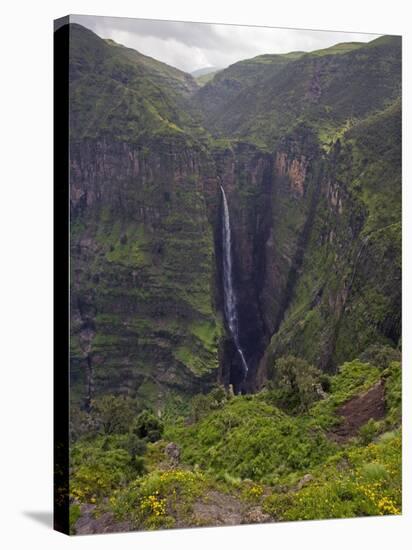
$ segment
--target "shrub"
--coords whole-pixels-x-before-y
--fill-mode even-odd
[[[387,417],[387,424],[391,427],[397,426],[401,423],[402,411],[402,374],[401,363],[397,361],[393,361],[383,374],[385,381],[385,399],[388,412]]]
[[[75,533],[76,535],[75,525],[81,514],[80,505],[78,504],[70,504],[69,513],[69,524],[70,534],[74,535]]]
[[[245,482],[241,492],[241,498],[245,501],[249,503],[258,503],[262,496],[264,491],[264,487],[257,483]]]
[[[75,441],[80,438],[86,435],[96,434],[98,430],[98,427],[94,418],[86,411],[75,405],[71,405],[70,410],[70,437],[71,441]]]
[[[212,408],[218,408],[222,406],[223,406],[227,399],[227,395],[224,387],[220,385],[210,391],[209,396],[211,403]]]
[[[209,397],[203,394],[197,394],[192,398],[191,403],[191,417],[192,421],[196,422],[198,421],[210,412],[211,408],[211,403]]]
[[[92,400],[91,414],[99,431],[106,434],[118,434],[127,433],[130,429],[133,419],[137,412],[137,405],[136,401],[126,396],[105,395]]]
[[[152,443],[161,439],[164,430],[163,424],[159,418],[149,411],[145,410],[137,417],[134,428],[133,427],[133,432],[138,438],[146,440]]]
[[[323,372],[320,376],[320,381],[321,387],[324,392],[329,393],[331,390],[331,377],[328,375],[324,373]]]
[[[71,446],[70,455],[71,481],[71,492],[72,496],[82,502],[91,502],[92,498],[96,500],[109,495],[115,488],[123,486],[145,472],[143,456],[145,452],[146,442],[139,440],[133,433],[124,435],[98,436],[90,440],[81,440]]]
[[[388,368],[391,362],[396,361],[400,361],[401,357],[401,354],[399,350],[386,345],[373,344],[364,351],[361,355],[359,359],[364,362],[370,363],[378,367],[383,370]]]
[[[154,471],[145,477],[133,482],[125,489],[117,493],[110,498],[110,505],[118,518],[131,520],[137,527],[151,529],[173,527],[177,518],[188,518],[192,509],[193,502],[201,495],[205,488],[205,479],[202,474],[186,470],[177,469],[162,472]]]
[[[222,476],[218,476],[218,479],[220,479],[230,486],[235,488],[239,488],[241,486],[242,482],[241,478],[232,475],[227,472],[223,472]]]
[[[359,429],[359,436],[362,444],[366,445],[373,441],[373,439],[377,436],[379,429],[379,424],[371,418],[370,420]]]
[[[335,446],[317,427],[313,425],[312,420],[298,417],[291,418],[268,402],[268,394],[261,395],[237,396],[232,399],[222,408],[212,411],[197,423],[189,426],[168,426],[167,439],[178,444],[182,451],[182,460],[193,465],[197,464],[202,468],[210,470],[218,477],[229,471],[231,476],[265,482],[288,474],[294,470],[302,471],[320,462],[334,450]]]
[[[363,478],[369,482],[382,481],[388,477],[388,473],[384,465],[376,462],[371,462],[373,463],[368,463],[363,466],[361,472]]]
[[[280,406],[293,412],[302,412],[307,410],[312,403],[316,401],[319,397],[316,387],[321,382],[321,372],[304,360],[293,356],[286,356],[277,360],[275,365],[273,386]]]
[[[390,431],[382,434],[379,439],[382,442],[387,442],[391,441],[397,437],[397,433],[394,431]]]
[[[147,444],[145,440],[141,439],[134,433],[129,433],[123,438],[119,442],[119,447],[125,449],[129,454],[133,458],[144,455],[146,450]]]
[[[307,519],[319,519],[399,514],[401,510],[401,441],[399,433],[390,438],[382,438],[376,443],[371,443],[365,447],[348,450],[328,461],[327,467],[323,466],[314,471],[314,481],[297,492],[276,493],[265,498],[263,505],[264,510],[278,520],[289,521]]]
[[[107,451],[82,460],[80,464],[73,468],[70,487],[71,496],[81,502],[93,502],[109,495],[112,491],[131,479],[132,473],[130,466],[130,458],[127,452],[121,449]]]

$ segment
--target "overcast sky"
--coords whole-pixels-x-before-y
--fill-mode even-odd
[[[102,38],[108,38],[187,72],[210,66],[223,68],[237,61],[266,53],[286,53],[292,51],[311,51],[331,46],[337,43],[354,41],[369,42],[379,35],[354,33],[239,26],[231,25],[151,20],[124,18],[74,15],[70,17],[71,22],[79,23],[92,30]]]

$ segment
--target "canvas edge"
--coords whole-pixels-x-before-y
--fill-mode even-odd
[[[69,16],[54,20],[53,95],[53,209],[53,330],[54,397],[53,418],[54,452],[54,472],[53,525],[54,529],[68,535],[70,534],[69,508],[69,210],[69,87]]]

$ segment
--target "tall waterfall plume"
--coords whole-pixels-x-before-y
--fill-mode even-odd
[[[232,265],[231,236],[230,220],[228,204],[224,189],[221,185],[223,204],[222,242],[223,258],[223,279],[224,301],[224,310],[227,324],[232,337],[242,362],[243,368],[244,379],[246,378],[248,370],[248,366],[239,342],[238,322],[237,305],[235,291],[233,286]]]

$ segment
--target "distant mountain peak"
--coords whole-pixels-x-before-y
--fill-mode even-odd
[[[209,66],[208,66],[196,70],[191,72],[190,74],[195,78],[216,72],[223,69],[223,67]]]

